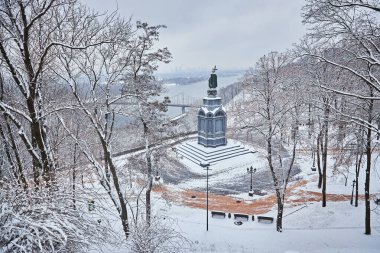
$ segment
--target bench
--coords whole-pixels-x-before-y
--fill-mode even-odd
[[[223,219],[225,218],[226,214],[224,212],[216,211],[211,211],[211,214],[212,218]]]
[[[249,219],[249,215],[243,214],[234,214],[234,218],[235,220],[244,221],[248,221]]]
[[[254,195],[264,196],[268,194],[267,193],[265,190],[254,190]]]
[[[273,223],[274,219],[273,217],[259,216],[258,215],[257,219],[259,223],[262,223],[269,224]]]

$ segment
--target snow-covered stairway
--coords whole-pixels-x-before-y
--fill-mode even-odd
[[[209,147],[207,148],[200,145],[195,142],[187,142],[177,146],[177,152],[181,155],[194,163],[199,164],[202,162],[210,163],[211,165],[215,164],[220,161],[244,155],[251,153],[255,153],[255,151],[250,150],[243,146],[234,143],[228,144],[225,146],[220,146],[215,148]]]

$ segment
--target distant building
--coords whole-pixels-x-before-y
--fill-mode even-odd
[[[217,96],[217,75],[215,74],[216,68],[215,66],[209,80],[209,85],[208,96],[203,99],[203,105],[198,111],[198,143],[206,147],[216,147],[228,144],[227,143],[226,134],[226,126],[227,120],[226,111],[222,104],[221,98]]]

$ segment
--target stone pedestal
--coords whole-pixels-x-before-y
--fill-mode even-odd
[[[228,144],[225,134],[226,132],[226,124],[227,120],[226,116],[226,112],[222,104],[221,98],[216,96],[216,90],[212,89],[208,91],[208,97],[203,98],[203,105],[198,111],[198,143],[206,147],[216,147]]]

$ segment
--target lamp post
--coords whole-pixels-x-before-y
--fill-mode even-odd
[[[354,178],[352,186],[352,191],[351,202],[350,202],[352,206],[353,204],[353,200],[354,188],[356,181]]]
[[[250,168],[247,168],[247,173],[250,173],[251,175],[250,188],[249,192],[249,196],[253,196],[253,173],[257,172],[256,171],[256,168],[253,169],[252,165]]]
[[[210,170],[209,168],[210,164],[206,162],[201,162],[200,165],[202,168],[207,168],[205,169],[206,171],[206,213],[207,211],[206,220],[206,231],[208,231],[208,215],[209,217],[208,212],[208,171]]]
[[[312,154],[313,164],[311,169],[312,171],[316,171],[315,160],[315,150],[313,146],[312,150]]]

